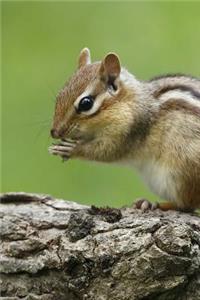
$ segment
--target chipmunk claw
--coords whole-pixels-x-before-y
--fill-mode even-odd
[[[55,143],[51,146],[48,149],[50,154],[56,155],[60,156],[63,160],[63,162],[69,159],[73,152],[75,147],[76,147],[78,142],[70,139],[62,139],[59,143],[55,144]]]
[[[152,203],[148,200],[144,198],[140,198],[136,200],[133,206],[134,209],[139,209],[143,212],[150,210],[152,211],[157,209],[159,206],[159,204],[157,203]]]

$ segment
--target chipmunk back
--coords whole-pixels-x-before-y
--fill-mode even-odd
[[[143,209],[153,209],[157,207],[164,209],[173,209],[192,210],[200,206],[200,79],[179,74],[156,77],[148,81],[140,81],[125,69],[121,67],[118,55],[110,53],[100,62],[91,63],[89,50],[85,48],[80,53],[77,71],[65,85],[57,97],[53,125],[51,131],[52,138],[60,139],[57,145],[53,145],[49,149],[50,153],[61,156],[63,159],[76,158],[112,163],[113,162],[132,166],[136,168],[153,191],[168,202],[160,203],[156,205],[144,200],[138,201],[136,207]]]

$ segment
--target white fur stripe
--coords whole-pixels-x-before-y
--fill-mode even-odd
[[[167,102],[168,100],[177,99],[181,101],[181,99],[188,102],[189,103],[195,106],[200,107],[200,101],[195,99],[198,99],[196,98],[188,91],[171,90],[166,92],[159,97],[159,100],[162,102]]]

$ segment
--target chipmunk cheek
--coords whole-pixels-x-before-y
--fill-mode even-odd
[[[96,123],[95,125],[95,122],[90,123],[92,122],[91,121],[88,117],[88,120],[85,120],[80,123],[79,124],[79,131],[78,135],[81,137],[79,138],[85,141],[90,141],[95,137],[97,130],[98,132],[98,127]]]

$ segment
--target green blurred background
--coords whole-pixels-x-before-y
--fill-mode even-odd
[[[73,2],[4,2],[2,4],[2,56],[3,60],[2,69],[2,130],[2,191],[21,191],[54,194],[54,196],[89,204],[118,206],[130,204],[135,198],[143,196],[152,199],[156,199],[132,170],[114,166],[77,161],[70,161],[63,164],[60,159],[49,155],[47,149],[52,141],[49,136],[49,131],[54,108],[55,96],[65,81],[73,72],[77,66],[77,57],[81,48],[88,46],[91,50],[93,60],[99,60],[109,51],[115,51],[120,55],[122,63],[139,78],[146,79],[159,74],[175,72],[182,72],[200,76],[200,2]]]

